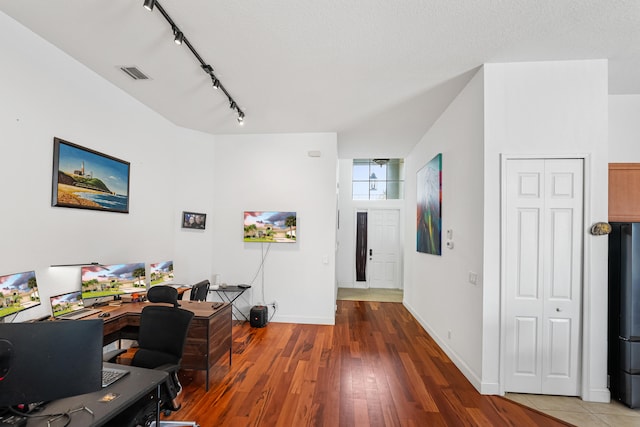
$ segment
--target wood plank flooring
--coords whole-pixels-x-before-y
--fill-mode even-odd
[[[400,303],[338,301],[335,326],[270,323],[264,328],[252,328],[247,321],[233,327],[233,363],[230,368],[223,357],[211,373],[209,393],[205,393],[203,372],[182,371],[182,409],[166,418],[170,420],[196,420],[202,427],[219,426],[350,426],[565,426],[570,425],[498,396],[481,396]]]

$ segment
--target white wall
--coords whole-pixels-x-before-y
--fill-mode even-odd
[[[585,215],[583,289],[583,348],[582,399],[605,402],[609,400],[607,385],[607,238],[600,236],[591,236],[587,231],[593,223],[607,220],[608,188],[608,127],[607,62],[603,60],[499,64],[486,64],[485,71],[484,231],[484,263],[483,370],[483,389],[494,392],[499,379],[500,273],[500,177],[501,155],[552,156],[586,156]]]
[[[208,159],[212,158],[214,137],[178,128],[99,77],[85,67],[0,12],[0,38],[12,41],[2,46],[3,65],[0,69],[0,120],[2,156],[0,171],[0,186],[4,200],[0,228],[3,243],[0,247],[0,275],[35,269],[43,304],[9,320],[20,321],[49,314],[48,296],[80,287],[79,267],[50,267],[50,265],[95,261],[106,263],[175,261],[176,280],[191,283],[210,273],[212,247],[209,229],[195,236],[180,230],[180,211],[189,209],[211,211],[213,196],[201,197],[211,186],[212,176]],[[130,214],[51,207],[53,136],[123,159],[131,163],[130,192]],[[180,250],[188,244],[189,250]]]
[[[470,81],[405,160],[406,173],[405,248],[405,285],[404,302],[406,306],[478,390],[481,384],[483,319],[482,295],[484,287],[482,280],[475,286],[468,281],[470,271],[475,272],[482,278],[483,210],[483,73],[481,69]],[[442,153],[442,230],[452,229],[453,233],[454,249],[444,247],[445,235],[443,230],[443,247],[441,256],[416,252],[416,208],[417,202],[416,173],[438,153]]]
[[[336,257],[336,274],[338,287],[350,288],[355,287],[363,287],[362,282],[355,282],[355,251],[356,223],[355,218],[357,210],[378,209],[396,209],[400,210],[401,219],[400,230],[404,230],[403,224],[404,200],[380,200],[368,201],[358,200],[354,201],[352,195],[352,159],[339,159],[339,228],[337,233],[338,243],[338,249]],[[400,235],[401,243],[403,246],[404,235]],[[400,289],[404,286],[400,277]]]
[[[252,304],[278,302],[279,307],[273,320],[282,322],[334,324],[335,281],[337,145],[335,133],[309,134],[216,136],[216,146],[214,188],[215,202],[213,219],[214,233],[214,246],[213,269],[222,282],[252,284],[251,288],[239,303],[241,309],[247,314]],[[295,211],[297,215],[297,242],[292,244],[243,243],[243,211]],[[264,289],[260,267],[263,254],[267,254],[264,264]],[[308,157],[310,150],[321,150],[321,157]]]
[[[214,185],[215,157],[214,136],[186,129],[180,129],[180,134],[168,141],[166,153],[172,153],[170,165],[166,170],[159,169],[153,176],[168,173],[175,187],[172,193],[173,205],[173,218],[163,226],[175,230],[174,255],[174,269],[177,283],[193,284],[207,278],[213,283],[212,262],[214,246],[215,196],[212,190]],[[207,214],[205,230],[186,229],[181,227],[182,211],[203,213]]]
[[[611,95],[609,98],[609,163],[635,163],[640,162],[640,95]]]

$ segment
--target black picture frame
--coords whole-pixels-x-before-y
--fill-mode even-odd
[[[182,228],[193,229],[205,229],[206,225],[206,214],[202,213],[193,212],[189,212],[183,211],[182,220]]]
[[[54,137],[52,181],[52,206],[124,213],[129,213],[129,197],[130,163],[106,154]]]

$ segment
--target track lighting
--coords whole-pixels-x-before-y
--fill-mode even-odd
[[[242,125],[244,120],[245,114],[238,106],[229,93],[219,80],[214,74],[213,67],[205,62],[186,37],[182,31],[181,32],[174,22],[157,0],[144,0],[143,7],[151,12],[155,6],[169,24],[171,27],[174,37],[174,42],[179,45],[184,44],[187,46],[200,64],[205,73],[211,77],[213,88],[221,90],[227,98],[230,103],[230,109],[234,110],[237,114],[237,120],[240,125]]]

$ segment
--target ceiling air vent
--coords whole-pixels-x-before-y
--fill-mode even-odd
[[[119,68],[133,79],[136,80],[144,80],[149,79],[149,77],[143,73],[136,67],[135,66],[129,67],[123,66]]]

